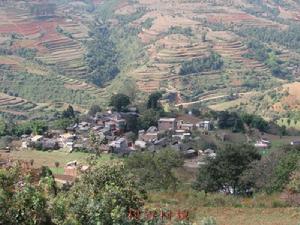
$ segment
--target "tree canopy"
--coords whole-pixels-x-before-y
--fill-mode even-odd
[[[235,146],[231,145],[227,145],[224,149],[220,149],[217,153],[216,158],[207,158],[207,161],[205,165],[199,168],[198,175],[195,185],[195,188],[199,190],[203,190],[207,192],[214,192],[222,190],[228,193],[242,194],[248,191],[251,187],[243,185],[240,181],[240,177],[245,170],[249,167],[250,163],[255,160],[259,160],[261,156],[255,148],[251,146],[247,145],[239,145]]]
[[[131,155],[126,161],[126,165],[136,176],[138,180],[139,184],[147,189],[175,189],[178,183],[178,180],[174,174],[173,169],[183,166],[183,159],[179,152],[171,149],[163,149],[156,153],[146,151],[148,152],[139,152]]]
[[[109,27],[106,25],[94,25],[91,34],[92,40],[88,44],[88,52],[86,56],[86,61],[89,68],[90,78],[91,82],[98,86],[103,86],[105,82],[106,82],[116,77],[120,71],[118,67],[119,57],[117,53],[116,46],[114,42],[111,37],[111,33]]]
[[[155,110],[160,108],[159,101],[162,97],[162,96],[161,92],[154,92],[153,94],[152,92],[148,98],[147,104],[147,108],[149,109],[151,108]]]
[[[121,111],[130,104],[130,99],[127,95],[121,94],[117,94],[112,96],[110,101],[110,105],[113,106],[115,110],[119,112]]]
[[[183,62],[180,69],[180,75],[186,75],[194,73],[198,73],[213,70],[218,70],[222,68],[224,63],[223,60],[220,55],[214,52],[213,52],[207,57],[194,59],[190,61]]]

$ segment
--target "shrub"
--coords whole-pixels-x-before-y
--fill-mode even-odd
[[[200,224],[203,225],[217,225],[216,220],[212,217],[207,217],[202,219]]]

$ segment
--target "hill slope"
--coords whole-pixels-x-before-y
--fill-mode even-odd
[[[154,0],[122,1],[118,0],[86,1],[69,1],[55,0],[51,6],[45,1],[20,1],[12,7],[10,1],[2,1],[0,8],[0,75],[3,82],[0,86],[2,95],[13,99],[10,105],[0,105],[1,111],[24,112],[34,112],[34,107],[42,106],[50,109],[60,103],[74,104],[85,108],[94,103],[106,104],[110,95],[116,92],[123,92],[138,100],[143,98],[144,94],[159,90],[178,95],[175,104],[189,106],[203,104],[213,105],[214,109],[238,107],[242,110],[250,110],[271,119],[285,117],[288,110],[296,110],[300,103],[296,100],[287,102],[290,107],[281,105],[286,101],[278,90],[285,89],[290,83],[299,80],[300,72],[300,5],[299,1],[232,0],[228,1],[187,0],[165,1]],[[20,99],[33,105],[24,107],[18,103]],[[277,97],[268,97],[271,89],[277,93]],[[220,61],[219,65],[214,64],[215,56]],[[263,105],[259,105],[261,96],[265,99]],[[254,107],[242,103],[259,104]],[[284,96],[289,99],[293,97]]]

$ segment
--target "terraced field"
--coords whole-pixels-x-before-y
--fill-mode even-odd
[[[84,93],[88,96],[92,96],[99,102],[104,102],[104,90],[86,82],[88,74],[84,58],[86,53],[86,48],[83,42],[89,39],[89,30],[88,25],[90,18],[86,17],[84,18],[78,13],[77,6],[58,1],[56,1],[56,11],[54,16],[42,18],[37,17],[32,14],[28,5],[36,1],[27,1],[27,6],[20,2],[11,7],[11,2],[7,1],[7,3],[1,1],[0,10],[0,49],[8,49],[9,51],[0,52],[0,78],[10,71],[16,73],[28,73],[34,76],[44,76],[44,80],[54,81],[61,84],[66,90]],[[51,98],[55,93],[49,93],[49,102],[41,99],[41,101],[29,101],[21,97],[12,97],[1,93],[0,107],[0,111],[17,115],[29,113],[34,111],[51,107],[51,104],[55,104]],[[11,81],[5,80],[6,88],[2,90],[16,92],[17,83],[23,83],[14,79]],[[32,48],[35,52],[33,56],[28,56],[28,52]],[[83,100],[82,105],[92,104]],[[24,48],[27,52],[23,53],[18,53]],[[95,5],[99,5],[101,1],[95,1]],[[63,95],[60,102],[65,102]],[[38,99],[35,95],[34,100]],[[77,100],[76,100],[73,102],[81,102]]]
[[[255,28],[275,29],[281,31],[288,29],[288,23],[298,22],[298,13],[296,9],[300,9],[300,4],[292,0],[285,6],[279,5],[274,1],[262,2],[262,6],[252,4],[247,1],[206,1],[202,0],[196,1],[163,1],[153,0],[147,1],[139,0],[134,4],[122,6],[117,10],[123,14],[132,14],[139,6],[147,9],[143,16],[131,23],[135,27],[140,27],[147,21],[151,21],[150,26],[142,28],[138,35],[148,53],[148,60],[141,66],[130,73],[135,80],[138,88],[143,92],[149,93],[159,89],[169,92],[176,92],[181,95],[179,105],[192,105],[202,101],[203,96],[209,95],[222,96],[229,96],[233,93],[242,93],[250,91],[247,83],[257,80],[258,86],[267,88],[259,92],[268,91],[268,87],[275,87],[289,82],[273,76],[272,71],[267,63],[255,58],[245,57],[251,53],[247,45],[248,39],[238,34],[239,29]],[[224,60],[224,66],[222,70],[197,73],[183,76],[178,73],[183,62],[206,57],[211,52],[217,52]],[[278,52],[276,57],[286,63],[292,58],[299,60],[299,55],[296,51],[274,44],[264,43],[268,46]],[[273,9],[273,12],[259,13],[265,5]],[[298,71],[293,69],[289,71],[293,77],[297,77]],[[270,14],[276,12],[277,19],[272,19]],[[213,102],[224,102],[224,98],[217,99]]]
[[[11,114],[19,116],[26,116],[26,112],[23,111],[29,111],[34,110],[37,105],[25,99],[23,99],[19,97],[10,96],[6,94],[2,93],[0,93],[0,112],[8,113]]]
[[[191,107],[198,104],[230,105],[230,98],[215,98],[215,96],[229,96],[240,93],[258,93],[254,99],[267,92],[299,79],[300,63],[300,52],[297,48],[289,47],[286,43],[273,41],[250,32],[256,29],[273,30],[280,33],[289,32],[290,27],[300,25],[300,5],[298,1],[290,0],[285,2],[264,0],[254,3],[248,0],[215,1],[199,0],[152,0],[122,1],[118,0],[70,1],[55,0],[56,8],[49,16],[38,16],[33,14],[28,6],[42,4],[44,1],[31,1],[17,2],[12,8],[9,1],[2,1],[0,7],[0,47],[12,51],[0,53],[0,71],[24,72],[37,76],[44,76],[43,81],[55,82],[67,93],[75,93],[80,99],[70,100],[66,103],[72,102],[85,107],[94,101],[105,105],[113,92],[126,91],[122,82],[126,81],[133,82],[132,91],[138,91],[136,99],[141,100],[148,94],[158,90],[177,94],[177,103]],[[91,83],[90,68],[85,59],[88,49],[87,41],[92,40],[91,28],[105,22],[112,31],[113,39],[116,43],[117,55],[124,57],[117,63],[120,70],[118,76],[106,83],[100,88]],[[222,68],[181,75],[180,71],[184,63],[209,57],[212,53],[220,55],[223,62]],[[249,42],[254,40],[265,46],[267,53],[254,52],[249,47]],[[58,100],[55,93],[49,93],[49,104],[66,101],[66,97]],[[19,53],[20,49],[35,49],[34,55]],[[286,78],[277,76],[279,70],[284,70]],[[37,105],[44,103],[44,98],[38,103],[32,100]],[[266,110],[276,111],[274,107],[270,107]],[[280,68],[274,67],[274,62],[278,64]],[[242,101],[242,95],[235,101]],[[27,99],[28,95],[19,97]]]

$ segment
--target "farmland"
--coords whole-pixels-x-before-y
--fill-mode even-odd
[[[177,97],[175,104],[181,104],[192,107],[194,102],[209,105],[216,109],[233,108],[238,105],[239,110],[249,110],[270,119],[287,118],[287,108],[296,110],[298,103],[293,94],[289,96],[278,96],[285,91],[279,91],[275,99],[270,90],[287,90],[287,86],[299,79],[300,57],[297,41],[300,4],[294,0],[282,5],[277,1],[260,1],[256,3],[247,0],[225,2],[220,0],[212,1],[159,1],[155,0],[145,1],[76,1],[78,2],[56,0],[54,8],[45,12],[32,9],[42,4],[27,0],[25,5],[20,2],[13,7],[8,3],[3,2],[0,7],[0,67],[1,77],[5,77],[6,81],[1,87],[1,92],[16,95],[19,99],[12,99],[10,106],[16,102],[19,107],[21,99],[26,103],[30,102],[32,106],[45,105],[52,111],[57,103],[74,104],[86,110],[93,103],[106,105],[112,93],[122,92],[142,101],[147,94],[158,90],[168,93],[175,93]],[[222,68],[215,70],[208,70],[183,75],[179,73],[185,63],[206,58],[212,54],[220,55],[223,64]],[[102,42],[114,46],[110,56],[105,49],[97,49],[95,39],[100,33],[98,27],[106,26],[110,34]],[[29,83],[19,82],[18,74],[27,77],[38,87],[33,95],[27,94],[33,91]],[[231,96],[233,93],[238,99],[215,98],[215,96]],[[21,108],[23,112],[38,112],[29,107]],[[45,89],[48,93],[42,93],[46,83],[53,88]],[[264,94],[263,104],[257,101]],[[130,85],[130,89],[124,87],[123,82]],[[11,71],[11,80],[6,80]],[[273,32],[276,36],[271,38]]]
[[[58,167],[62,168],[69,162],[75,160],[82,164],[86,164],[88,158],[92,154],[79,152],[68,153],[62,150],[50,152],[45,151],[47,152],[32,150],[29,150],[25,151],[13,151],[10,153],[1,153],[2,157],[11,159],[16,160],[20,160],[29,161],[33,159],[34,161],[34,167],[38,168],[42,166],[47,166],[51,168],[55,167],[53,163],[58,162],[60,166]],[[101,160],[105,161],[110,159],[108,155],[102,155]]]
[[[277,88],[289,81],[278,76],[269,62],[257,57],[253,57],[248,42],[256,37],[242,34],[240,30],[263,28],[283,31],[289,28],[288,23],[298,23],[298,13],[291,8],[300,8],[295,2],[288,4],[286,11],[280,6],[280,14],[275,15],[279,18],[274,19],[275,13],[271,12],[267,15],[254,15],[254,8],[261,10],[265,8],[264,1],[261,6],[244,1],[233,1],[229,4],[222,1],[215,1],[211,3],[204,1],[163,2],[159,1],[140,1],[134,4],[126,4],[119,10],[124,14],[132,14],[139,6],[146,9],[144,15],[131,23],[135,27],[142,27],[138,37],[143,44],[148,56],[143,64],[133,69],[130,75],[136,82],[137,88],[143,92],[150,93],[158,89],[168,92],[177,92],[179,103],[196,102],[206,96],[230,95],[232,93],[251,93],[255,90],[258,95],[251,96],[251,101],[256,101],[260,93],[265,93],[271,88]],[[192,60],[206,57],[211,51],[220,55],[224,61],[224,66],[221,70],[196,73],[183,76],[179,74],[182,63]],[[261,42],[265,47],[276,51],[276,59],[281,61],[282,67],[288,68],[287,75],[293,80],[299,76],[299,64],[292,65],[291,60],[299,61],[299,55],[296,49],[288,49],[284,46],[269,42]],[[270,111],[277,113],[272,107],[264,109],[251,110],[264,116]],[[240,95],[238,102],[243,102],[248,95]],[[224,99],[220,99],[212,104],[224,103]],[[276,2],[270,5],[276,10]],[[145,22],[149,23],[147,27],[142,26]],[[241,105],[241,110],[246,110],[245,106]],[[289,17],[285,12],[290,11]],[[269,101],[266,105],[273,104]]]

